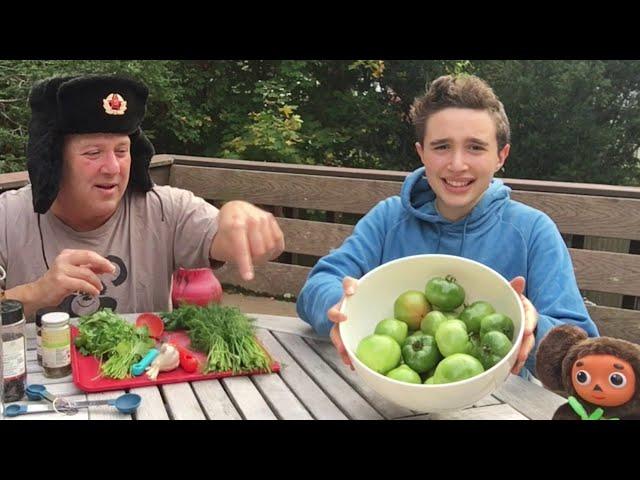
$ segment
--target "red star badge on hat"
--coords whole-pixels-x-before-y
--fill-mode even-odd
[[[103,106],[106,113],[110,115],[123,115],[127,108],[127,103],[122,96],[116,93],[112,93],[106,96],[103,100]]]

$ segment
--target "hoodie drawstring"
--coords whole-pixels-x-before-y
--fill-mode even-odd
[[[463,256],[463,252],[466,235],[467,224],[469,220],[470,216],[469,214],[465,220],[465,221],[463,229],[463,233],[460,248],[458,256]]]
[[[435,225],[437,229],[438,233],[438,242],[435,251],[435,253],[439,253],[439,249],[441,238],[441,229],[440,225],[436,223]]]

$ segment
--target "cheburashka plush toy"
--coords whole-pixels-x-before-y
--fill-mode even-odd
[[[553,416],[553,420],[640,419],[640,390],[637,385],[640,374],[640,346],[624,340],[607,337],[588,338],[587,334],[580,328],[568,324],[552,328],[540,343],[536,356],[536,368],[537,376],[546,388],[568,397],[568,403],[560,406]]]

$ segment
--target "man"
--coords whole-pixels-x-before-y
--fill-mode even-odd
[[[518,373],[526,363],[529,372],[535,371],[533,348],[551,327],[566,322],[582,327],[590,336],[598,335],[597,328],[589,316],[577,286],[569,253],[555,224],[545,213],[509,199],[510,189],[492,176],[504,166],[510,150],[509,122],[502,104],[488,85],[476,76],[442,76],[435,80],[426,94],[414,102],[411,115],[416,131],[416,149],[423,166],[407,177],[400,195],[382,201],[357,224],[353,233],[341,247],[320,260],[311,272],[297,302],[298,314],[318,332],[330,335],[345,363],[350,364],[336,325],[348,319],[339,310],[344,296],[353,294],[357,284],[355,280],[379,265],[398,258],[425,253],[451,254],[473,259],[500,272],[520,295],[525,308],[526,320],[522,347],[512,373]]]
[[[284,249],[283,235],[275,219],[271,214],[243,201],[229,201],[219,210],[186,190],[154,185],[147,169],[155,150],[140,128],[146,109],[148,90],[144,84],[124,77],[91,75],[47,79],[33,86],[29,99],[32,112],[27,152],[27,163],[31,185],[0,195],[0,264],[6,271],[6,278],[0,285],[7,297],[24,303],[26,317],[45,306],[58,306],[73,315],[89,314],[107,306],[120,313],[168,310],[172,274],[178,267],[191,268],[211,266],[220,262],[234,262],[245,280],[253,279],[253,266],[277,257]]]

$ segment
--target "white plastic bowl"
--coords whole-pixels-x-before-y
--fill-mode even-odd
[[[382,265],[364,275],[358,282],[357,290],[343,305],[342,310],[347,316],[347,320],[339,325],[341,338],[358,375],[374,390],[387,399],[403,407],[420,412],[435,412],[465,408],[482,399],[496,390],[507,378],[516,362],[524,331],[524,310],[519,297],[504,277],[492,269],[475,261],[450,255],[426,254],[401,258]],[[424,290],[427,282],[434,277],[445,277],[451,274],[466,291],[465,303],[470,304],[481,299],[491,303],[496,311],[510,317],[514,323],[513,348],[499,363],[477,376],[458,382],[436,385],[412,384],[398,381],[377,373],[366,366],[356,357],[355,353],[360,340],[373,333],[376,325],[382,319],[393,316],[394,301],[400,294],[408,290]]]

